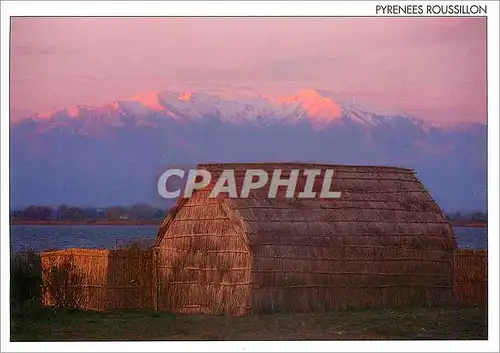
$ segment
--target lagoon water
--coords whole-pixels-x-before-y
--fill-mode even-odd
[[[488,227],[454,227],[455,236],[456,238],[458,247],[462,248],[475,249],[488,249]]]
[[[27,248],[31,248],[40,251],[51,249],[84,248],[90,248],[111,249],[115,248],[119,245],[131,240],[140,240],[153,242],[159,227],[155,225],[127,226],[117,226],[83,225],[79,226],[73,225],[12,225],[10,234],[11,250],[18,251]],[[458,246],[462,248],[479,249],[487,249],[487,228],[455,227],[454,228]]]
[[[83,248],[113,249],[119,245],[131,240],[139,240],[154,241],[159,227],[155,225],[125,226],[83,225],[11,225],[11,251],[17,251],[26,248],[31,248],[40,251],[52,249]]]

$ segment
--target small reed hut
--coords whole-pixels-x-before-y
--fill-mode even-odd
[[[304,199],[277,197],[273,200],[267,197],[268,185],[251,192],[249,198],[229,198],[227,194],[212,198],[207,197],[214,183],[194,192],[191,198],[181,198],[162,223],[156,242],[157,309],[181,313],[199,313],[243,315],[253,312],[286,311],[317,311],[346,308],[449,305],[453,301],[453,253],[456,246],[452,229],[440,209],[410,168],[285,163],[281,164],[206,164],[198,166],[216,174],[234,167],[238,189],[246,169],[264,169],[270,174],[277,168],[287,171],[293,168],[335,169],[331,187],[341,192],[341,197],[336,199]],[[297,192],[306,184],[300,174]],[[320,190],[317,182],[312,190]]]

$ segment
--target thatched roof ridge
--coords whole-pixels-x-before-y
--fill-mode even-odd
[[[409,173],[413,174],[415,173],[413,169],[405,167],[368,165],[357,165],[335,164],[331,164],[311,162],[256,162],[234,163],[226,163],[222,162],[220,163],[202,163],[198,164],[197,168],[202,169],[206,169],[212,171],[216,171],[224,169],[229,169],[233,168],[237,170],[240,169],[262,169],[266,170],[272,168],[281,168],[288,169],[297,168],[301,169],[308,168],[312,169],[317,168],[326,168],[353,169],[358,169],[361,171],[370,171],[381,170],[404,173]]]

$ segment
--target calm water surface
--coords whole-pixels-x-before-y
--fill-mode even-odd
[[[32,248],[39,251],[51,249],[82,248],[93,248],[110,249],[115,248],[119,245],[131,240],[138,240],[153,241],[159,228],[155,225],[137,226],[100,226],[96,225],[92,226],[84,225],[80,226],[64,225],[11,225],[11,250],[16,251],[26,248]],[[487,228],[454,227],[456,237],[458,246],[462,248],[481,249],[487,249]]]
[[[154,241],[159,227],[155,225],[128,226],[84,225],[12,225],[11,228],[11,250],[16,251],[25,248],[31,248],[41,251],[51,249],[84,248],[114,249],[119,245],[131,240],[137,240]]]

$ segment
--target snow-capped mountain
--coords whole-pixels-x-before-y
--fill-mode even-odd
[[[373,125],[390,118],[364,111],[359,107],[352,105],[341,105],[337,103],[326,94],[315,90],[302,90],[291,96],[285,97],[277,97],[265,95],[235,99],[227,99],[203,92],[183,92],[179,93],[169,92],[161,93],[155,92],[141,93],[129,99],[113,102],[103,106],[94,107],[84,106],[76,106],[31,116],[35,120],[42,120],[56,124],[62,120],[80,119],[88,117],[89,110],[93,115],[106,115],[110,117],[120,117],[132,116],[138,119],[152,116],[168,118],[185,123],[200,120],[206,118],[215,118],[222,121],[235,124],[252,124],[256,125],[291,124],[306,122],[317,129],[324,129],[329,125],[346,119],[356,123]],[[420,119],[402,115],[401,116],[421,124]]]
[[[143,93],[130,98],[95,107],[81,105],[35,115],[11,124],[11,196],[13,205],[24,205],[34,203],[58,203],[102,205],[123,204],[142,201],[160,203],[156,190],[156,177],[170,165],[221,161],[312,161],[353,164],[380,164],[412,167],[444,208],[450,210],[467,208],[486,209],[486,126],[481,124],[459,124],[443,126],[404,114],[379,114],[352,104],[339,103],[327,92],[312,90],[302,90],[290,96],[282,97],[259,95],[235,99],[204,92],[161,92]]]

